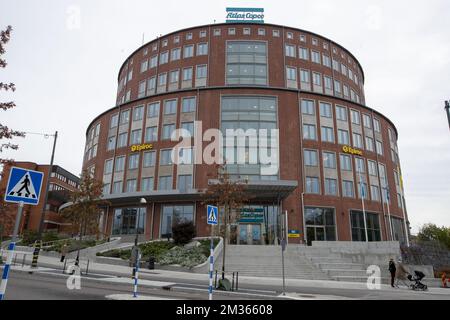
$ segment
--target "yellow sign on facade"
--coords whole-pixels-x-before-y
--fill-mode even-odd
[[[132,145],[131,148],[131,152],[138,152],[144,150],[149,150],[153,149],[153,145],[151,144],[143,144],[139,145]]]
[[[355,149],[349,146],[343,146],[342,150],[344,151],[342,152],[348,153],[353,155],[357,154],[356,155],[362,156],[363,154],[363,152],[361,150]]]
[[[300,234],[288,234],[288,238],[300,238]]]

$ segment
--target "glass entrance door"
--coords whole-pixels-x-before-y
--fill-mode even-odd
[[[244,245],[256,245],[261,244],[261,225],[259,224],[240,224],[239,227],[239,244]]]
[[[313,226],[315,227],[309,226],[311,227],[307,227],[307,245],[309,245],[309,247],[312,243],[312,241],[324,241],[325,239],[325,227],[323,226]]]

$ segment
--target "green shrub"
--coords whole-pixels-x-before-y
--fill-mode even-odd
[[[191,221],[177,221],[172,227],[172,237],[176,245],[183,245],[189,243],[196,235],[196,229],[194,223]]]
[[[162,265],[170,265],[175,264],[190,268],[191,268],[204,262],[208,259],[203,253],[203,249],[196,247],[188,249],[181,247],[176,247],[170,250],[165,254],[160,257],[159,262]]]
[[[58,234],[54,231],[49,231],[51,232],[43,233],[42,237],[42,241],[45,243],[46,242],[50,242],[55,241],[60,239]]]
[[[26,246],[27,246],[34,243],[39,238],[39,234],[37,231],[31,230],[25,230],[23,233],[22,237],[22,241],[20,243],[21,245]]]
[[[158,261],[158,259],[161,255],[165,254],[168,250],[172,249],[175,245],[173,242],[165,241],[158,241],[154,242],[151,242],[139,245],[142,255],[143,259],[146,260],[151,256],[155,257],[156,261]]]

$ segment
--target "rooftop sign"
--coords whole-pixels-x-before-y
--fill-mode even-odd
[[[264,23],[264,8],[227,8],[226,23],[237,23],[241,22],[252,23]]]

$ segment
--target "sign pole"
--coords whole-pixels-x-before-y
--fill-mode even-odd
[[[3,271],[2,280],[0,286],[0,300],[3,300],[6,292],[6,290],[9,274],[10,266],[12,262],[13,256],[19,230],[23,209],[24,204],[23,202],[19,202],[18,211],[16,218],[13,234],[12,240],[9,246],[8,251],[7,260]]]
[[[211,229],[210,248],[210,263],[209,282],[209,300],[213,300],[212,294],[213,290],[212,286],[213,284],[213,277],[214,259],[214,251],[213,232],[213,225],[211,225]]]

